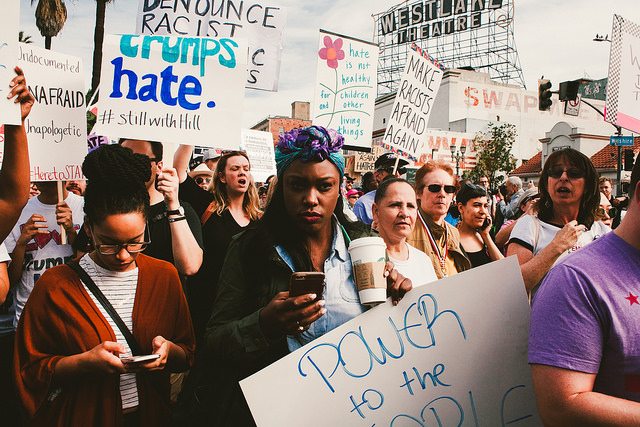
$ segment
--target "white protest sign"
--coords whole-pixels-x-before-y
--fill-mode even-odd
[[[415,288],[395,307],[388,301],[337,328],[240,382],[243,391],[257,425],[262,426],[410,426],[498,426],[503,425],[540,426],[527,358],[528,325],[530,312],[517,258],[512,257]]]
[[[14,103],[14,99],[6,99],[10,89],[9,84],[15,76],[14,68],[16,64],[17,51],[18,47],[19,17],[19,9],[20,5],[18,0],[3,0],[2,9],[3,21],[0,27],[0,124],[21,125],[20,106]]]
[[[408,57],[402,79],[399,85],[395,100],[382,143],[383,147],[416,161],[425,150],[424,137],[430,115],[442,78],[444,67],[417,46],[413,45]]]
[[[241,149],[245,150],[249,158],[251,165],[251,172],[255,182],[265,182],[268,177],[277,173],[276,169],[274,148],[273,135],[268,132],[246,129],[242,129],[242,142]]]
[[[150,35],[162,35],[231,38],[248,38],[248,64],[245,84],[247,88],[277,91],[283,40],[283,31],[286,21],[286,10],[282,7],[256,1],[248,3],[241,0],[208,1],[192,1],[140,0],[136,28],[137,34]]]
[[[606,97],[605,120],[613,124],[635,132],[640,132],[640,26],[618,15],[614,15],[609,70],[609,74]]]
[[[312,124],[337,130],[343,135],[346,149],[369,149],[371,145],[373,122],[377,85],[377,75],[378,45],[321,30],[320,35],[316,76],[316,84]]]
[[[81,169],[82,162],[88,152],[83,65],[80,58],[43,49],[32,44],[20,44],[18,51],[19,56],[18,65],[24,70],[28,86],[35,99],[35,103],[25,123],[29,149],[31,181],[54,181],[84,179]]]
[[[244,71],[246,64],[247,40],[239,39],[188,38],[163,36],[110,35],[105,37],[100,88],[100,97],[95,132],[102,135],[207,146],[235,149],[239,146],[244,88]]]

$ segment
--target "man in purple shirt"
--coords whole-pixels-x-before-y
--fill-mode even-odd
[[[539,413],[545,425],[640,425],[640,176],[640,158],[636,161],[632,174],[629,193],[630,201],[627,213],[619,227],[588,246],[568,257],[550,271],[535,297],[532,307],[529,342],[529,358]]]

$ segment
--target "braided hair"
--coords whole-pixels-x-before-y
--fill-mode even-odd
[[[82,165],[83,172],[87,179],[84,204],[84,211],[90,224],[101,222],[109,215],[137,212],[142,213],[146,222],[150,204],[148,192],[145,183],[150,179],[151,167],[149,157],[139,154],[135,154],[131,150],[120,145],[103,145],[87,155]]]

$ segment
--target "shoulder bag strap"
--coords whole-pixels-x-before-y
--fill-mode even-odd
[[[216,203],[214,199],[208,206],[201,217],[201,225],[204,226],[204,225],[211,216],[216,209]]]
[[[134,355],[142,355],[143,353],[137,342],[128,328],[117,312],[84,269],[75,261],[71,261],[66,264],[75,271],[83,282],[96,298],[111,317],[121,331]]]

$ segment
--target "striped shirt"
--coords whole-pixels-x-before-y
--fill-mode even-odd
[[[132,316],[138,277],[138,268],[123,272],[118,272],[104,269],[98,265],[86,254],[81,259],[79,264],[95,282],[97,286],[112,305],[129,330],[133,330]],[[138,393],[135,373],[125,373],[120,375],[120,390],[123,409],[138,407]],[[117,342],[123,345],[126,350],[120,357],[127,357],[132,355],[131,349],[119,328],[102,305],[84,283],[83,284],[88,293],[114,332]]]

